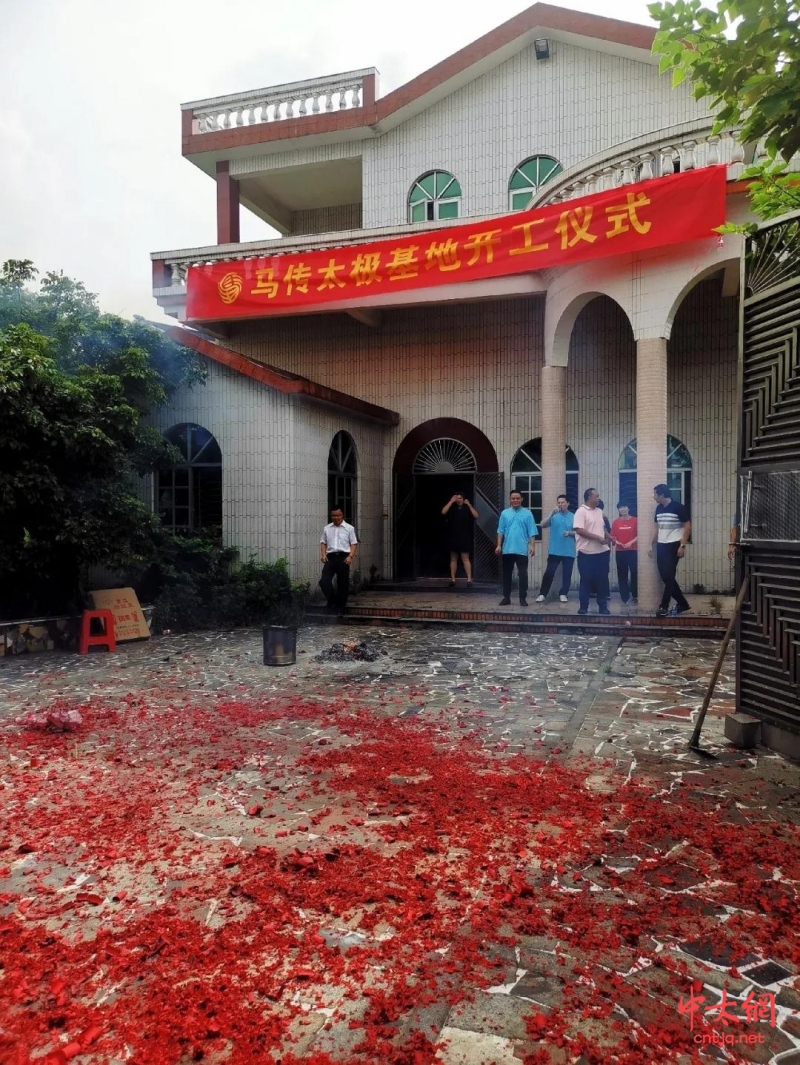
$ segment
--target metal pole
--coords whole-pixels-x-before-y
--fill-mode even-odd
[[[749,574],[744,579],[738,593],[728,627],[722,642],[718,658],[701,709],[695,728],[689,743],[690,748],[701,753],[714,757],[710,753],[702,750],[699,746],[700,736],[704,721],[723,663],[727,649],[733,634],[737,618],[749,587]]]

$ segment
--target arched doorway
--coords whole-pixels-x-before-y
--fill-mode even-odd
[[[449,555],[446,523],[440,512],[454,494],[461,493],[472,502],[479,515],[476,520],[472,556],[475,581],[495,581],[498,577],[498,563],[494,550],[497,520],[503,501],[503,477],[499,471],[495,450],[485,434],[469,423],[459,419],[441,418],[424,423],[408,433],[398,448],[393,465],[395,487],[394,526],[396,579],[405,581],[447,577]]]

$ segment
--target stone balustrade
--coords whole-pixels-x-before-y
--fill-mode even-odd
[[[323,251],[364,243],[404,236],[414,232],[426,232],[449,227],[455,223],[449,219],[432,222],[410,224],[404,223],[394,226],[283,237],[234,245],[215,245],[178,251],[151,252],[151,259],[162,264],[173,286],[185,286],[188,268],[193,265],[197,266],[219,262],[247,260]],[[156,290],[169,285],[160,286],[155,285]]]
[[[541,189],[532,206],[544,206],[679,172],[721,164],[728,166],[730,178],[737,178],[754,154],[737,140],[735,128],[714,134],[711,124],[685,123],[663,131],[623,143],[563,172]]]
[[[254,91],[196,101],[181,105],[183,110],[192,114],[192,134],[200,134],[238,127],[296,119],[301,117],[354,109],[364,106],[364,83],[366,78],[377,76],[373,67],[322,78],[285,84]]]

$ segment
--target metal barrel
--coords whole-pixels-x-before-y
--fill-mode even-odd
[[[268,625],[263,627],[263,665],[274,666],[290,665],[296,663],[296,645],[297,633],[295,629],[279,626]]]

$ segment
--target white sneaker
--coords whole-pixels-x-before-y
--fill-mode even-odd
[[[559,599],[561,603],[567,603],[569,598],[565,595],[561,595],[560,594]]]
[[[545,596],[540,594],[536,599],[535,602],[537,603],[541,603],[545,602]]]

